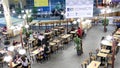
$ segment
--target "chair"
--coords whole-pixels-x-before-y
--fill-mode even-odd
[[[97,47],[96,51],[96,55],[99,51],[99,50]]]
[[[44,58],[42,53],[38,54],[36,57],[36,61],[42,63],[43,62],[43,58]]]
[[[3,68],[3,59],[4,58],[0,57],[0,68]]]
[[[112,65],[112,55],[111,54],[108,54],[107,58],[108,57],[107,61],[108,65]]]
[[[96,60],[97,59],[96,55],[95,57],[91,51],[89,52],[90,62],[93,60]]]
[[[51,55],[50,56],[51,51],[49,46],[49,50],[45,53],[47,54],[47,58],[49,59]]]
[[[82,68],[85,67],[83,68],[87,68],[87,66],[89,63],[89,58],[85,59],[81,65]]]
[[[106,46],[102,45],[101,44],[101,49],[106,49]]]

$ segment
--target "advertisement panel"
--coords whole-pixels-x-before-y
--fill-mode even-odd
[[[34,7],[38,7],[49,6],[48,0],[34,0]]]
[[[66,18],[74,18],[87,17],[92,17],[93,15],[93,7],[94,1],[92,0],[66,0],[66,13],[65,14]]]
[[[120,0],[112,0],[112,2],[120,2]]]

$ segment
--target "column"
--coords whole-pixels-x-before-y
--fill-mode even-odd
[[[21,10],[22,8],[23,10],[23,7],[22,0],[19,0]]]
[[[9,29],[11,27],[12,23],[11,22],[11,18],[10,13],[8,0],[2,0],[3,10],[4,8],[4,14],[6,22],[7,29]]]

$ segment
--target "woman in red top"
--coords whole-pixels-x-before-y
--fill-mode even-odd
[[[82,38],[83,31],[82,30],[80,27],[78,27],[77,34],[79,38]]]

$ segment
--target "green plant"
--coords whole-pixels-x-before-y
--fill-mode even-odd
[[[29,18],[27,18],[27,22],[32,22],[33,18],[31,17]]]
[[[102,22],[103,27],[104,26],[108,26],[109,22],[109,19],[105,18],[107,19],[103,19]]]
[[[25,27],[22,27],[23,30],[22,31],[23,34],[26,34],[27,30]]]

